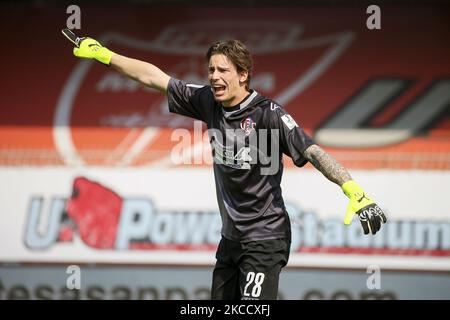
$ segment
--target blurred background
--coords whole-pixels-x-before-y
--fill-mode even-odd
[[[155,64],[171,76],[201,84],[207,84],[205,54],[212,42],[235,37],[244,41],[253,53],[255,68],[251,88],[280,103],[315,140],[342,163],[388,215],[388,223],[377,236],[363,236],[358,220],[347,227],[342,223],[348,199],[309,164],[300,170],[286,157],[282,188],[292,223],[293,240],[290,262],[281,274],[279,299],[450,299],[450,6],[448,1],[251,1],[219,3],[208,1],[79,1],[75,3],[42,0],[5,2],[0,3],[1,64],[0,101],[0,299],[209,299],[215,250],[220,237],[221,222],[217,206],[208,139],[203,138],[203,127],[189,119],[168,113],[166,97],[125,78],[102,64],[73,57],[72,46],[60,32],[67,26],[81,36],[91,36],[115,52]],[[379,20],[367,8],[374,3],[380,10]]]

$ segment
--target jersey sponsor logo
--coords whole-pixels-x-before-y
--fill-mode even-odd
[[[249,147],[242,147],[237,153],[235,157],[235,160],[239,161],[244,164],[245,164],[246,169],[249,169],[249,163],[253,160],[251,156],[250,157],[251,148]]]
[[[250,156],[251,148],[242,146],[235,155],[234,150],[234,144],[228,148],[220,143],[214,136],[211,140],[211,147],[213,151],[213,159],[216,164],[221,164],[237,169],[250,170],[250,164],[254,159]]]
[[[240,126],[243,131],[244,129],[245,135],[250,135],[252,131],[254,131],[256,124],[251,117],[247,117],[246,119],[241,122]]]
[[[286,114],[281,117],[281,118],[285,125],[291,130],[295,127],[298,127],[298,125],[295,121],[289,114]]]
[[[277,174],[280,168],[279,137],[279,129],[270,129],[270,133],[267,129],[261,128],[255,131],[252,135],[248,136],[239,128],[234,129],[226,129],[222,132],[216,129],[208,129],[208,133],[210,137],[210,144],[212,151],[212,157],[215,164],[222,164],[237,169],[243,169],[247,170],[251,169],[251,165],[256,165],[260,171],[261,175],[272,175]]]

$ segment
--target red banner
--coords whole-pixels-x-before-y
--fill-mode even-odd
[[[251,86],[257,91],[275,100],[286,108],[295,120],[347,166],[355,168],[393,168],[450,169],[450,60],[448,7],[432,6],[405,7],[381,6],[381,30],[369,30],[366,25],[367,15],[365,6],[345,7],[305,7],[151,6],[110,6],[106,7],[81,5],[81,35],[94,37],[115,52],[153,63],[172,76],[203,84],[207,83],[204,53],[212,42],[226,38],[239,38],[249,46],[256,64]],[[74,58],[70,43],[60,34],[68,16],[64,6],[28,5],[2,5],[0,15],[3,35],[0,125],[0,164],[5,165],[165,165],[172,166],[169,160],[171,151],[176,142],[170,137],[174,128],[195,128],[190,119],[168,113],[166,98],[159,93],[145,88],[98,63]],[[192,144],[203,143],[194,137]]]

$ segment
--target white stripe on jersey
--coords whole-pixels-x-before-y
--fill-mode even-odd
[[[204,87],[204,85],[190,84],[186,84],[187,87],[200,88]]]
[[[250,96],[245,102],[240,105],[240,110],[241,110],[247,106],[257,95],[258,93],[254,90],[252,94]]]
[[[227,112],[224,108],[223,110],[223,113],[226,118],[227,118],[236,112],[242,110],[249,105],[258,94],[259,93],[255,91],[257,90],[253,90],[252,94],[247,98],[245,100],[243,103],[241,103],[238,110],[228,111]]]

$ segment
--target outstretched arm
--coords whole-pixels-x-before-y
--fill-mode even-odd
[[[327,178],[341,187],[344,193],[350,199],[344,220],[344,224],[350,224],[354,215],[357,214],[363,228],[365,234],[374,234],[380,230],[382,224],[387,221],[385,214],[364,191],[351,177],[347,170],[336,160],[317,145],[313,144],[306,149],[303,154],[305,158]]]
[[[322,148],[315,144],[313,144],[307,148],[304,152],[304,157],[329,180],[341,186],[346,182],[352,179],[350,175],[346,169],[336,160],[329,154],[325,152]]]
[[[74,48],[74,55],[81,58],[94,59],[106,65],[110,65],[115,69],[126,76],[135,80],[147,86],[158,90],[164,93],[167,92],[168,85],[170,78],[167,74],[162,71],[157,67],[149,63],[135,59],[129,58],[115,53],[102,45],[94,39],[86,37],[79,42],[79,47]]]
[[[169,76],[157,67],[152,64],[142,61],[135,59],[130,58],[114,53],[111,58],[110,63],[111,66],[122,74],[139,82],[146,86],[156,89],[164,93],[167,93],[168,84],[171,76]]]

